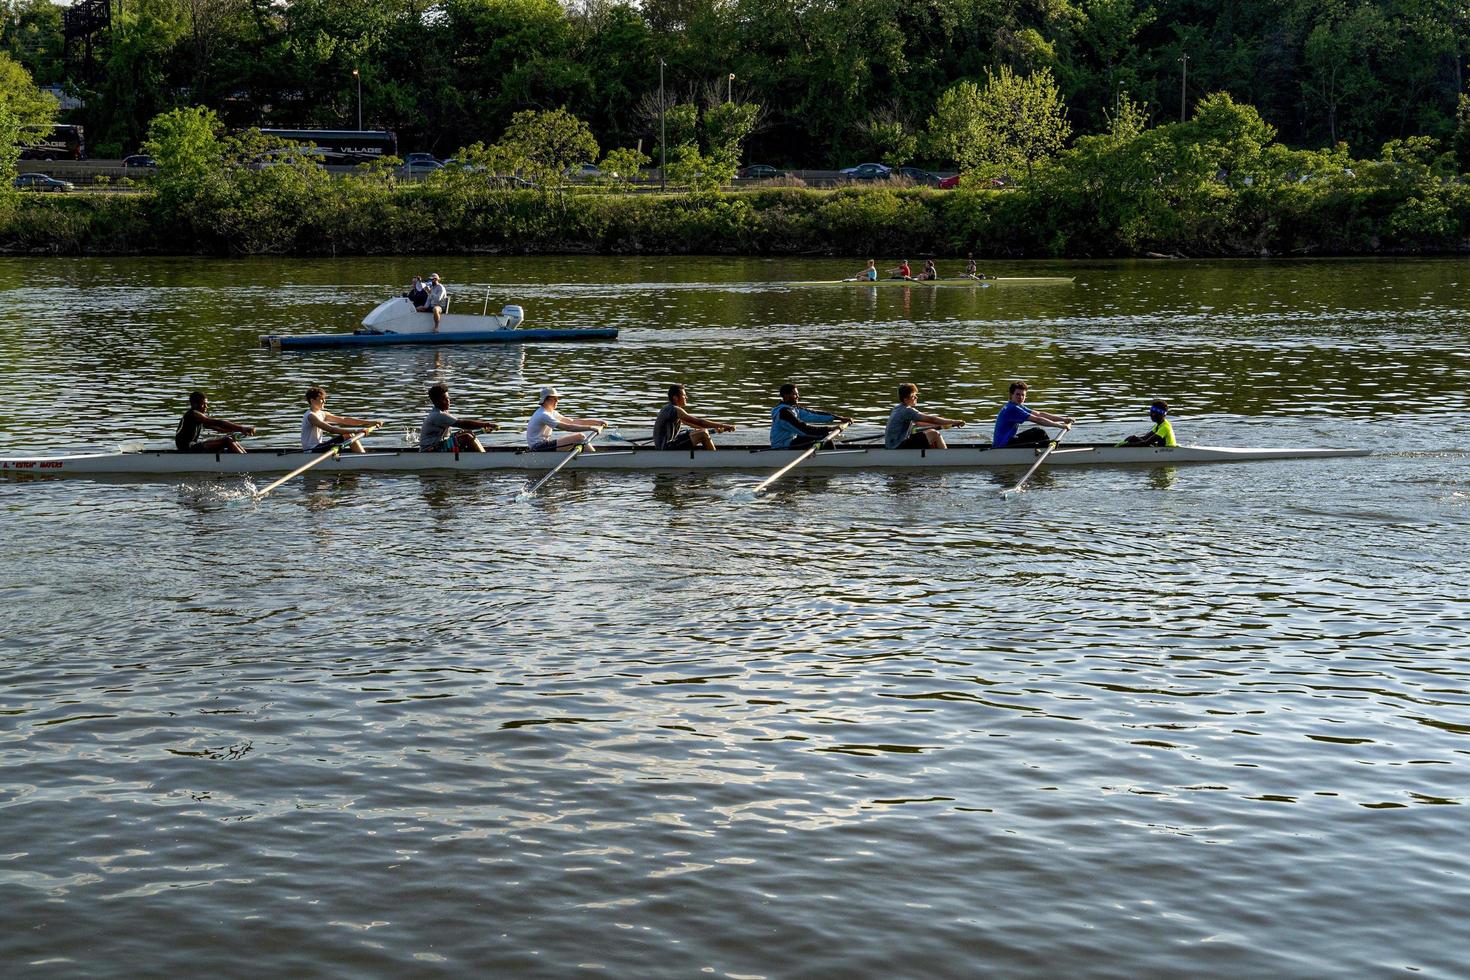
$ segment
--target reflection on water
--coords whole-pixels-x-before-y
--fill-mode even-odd
[[[690,384],[696,413],[747,421],[738,435],[759,440],[778,381],[797,378],[810,401],[881,422],[902,379],[920,384],[926,409],[988,423],[1013,375],[1032,381],[1034,403],[1081,416],[1080,440],[1135,432],[1148,396],[1168,396],[1186,442],[1397,447],[1367,460],[1040,471],[1021,495],[1000,499],[1018,473],[797,472],[754,500],[759,473],[564,473],[529,501],[512,503],[525,474],[306,474],[256,505],[245,480],[0,480],[0,598],[7,617],[0,657],[0,882],[7,896],[0,959],[45,973],[189,972],[526,974],[970,976],[977,972],[1236,976],[1463,972],[1465,751],[1470,635],[1462,584],[1470,477],[1456,448],[1470,447],[1460,262],[1077,265],[1071,289],[811,292],[765,284],[838,275],[848,262],[576,258],[434,262],[458,290],[497,284],[539,324],[621,326],[614,344],[275,354],[253,347],[257,332],[342,330],[422,262],[0,261],[15,317],[0,332],[0,451],[110,445],[124,438],[168,439],[187,387],[207,386],[221,414],[262,422],[269,442],[293,442],[305,385],[323,381],[344,412],[364,405],[393,420],[385,446],[418,424],[428,383],[446,379],[466,413],[523,421],[541,383],[558,383],[568,404],[646,429],[671,378]],[[1407,391],[1431,425],[1385,413]]]

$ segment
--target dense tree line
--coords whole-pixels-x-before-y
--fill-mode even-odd
[[[726,100],[763,107],[745,156],[778,164],[820,167],[866,159],[951,163],[923,133],[949,91],[1005,71],[1030,78],[1045,69],[1057,83],[1074,135],[1106,133],[1123,105],[1136,105],[1156,124],[1189,116],[1205,93],[1224,92],[1257,109],[1286,145],[1320,147],[1345,142],[1354,154],[1373,154],[1386,141],[1419,135],[1446,141],[1454,131],[1470,26],[1470,7],[1450,0],[681,0],[587,0],[568,8],[552,0],[127,0],[100,41],[90,78],[62,58],[60,11],[50,0],[0,0],[0,47],[42,83],[65,83],[86,101],[80,117],[96,157],[134,151],[156,114],[188,105],[211,106],[228,125],[355,126],[359,69],[365,125],[395,129],[405,150],[448,152],[499,138],[519,110],[563,108],[588,123],[600,146],[656,148],[660,60],[668,104],[717,105]]]

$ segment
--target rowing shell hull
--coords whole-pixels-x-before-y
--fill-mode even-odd
[[[55,457],[0,458],[0,476],[136,474],[145,475],[200,474],[218,475],[271,473],[291,471],[312,457],[298,450],[260,450],[244,454],[193,454],[168,451],[125,452]],[[1367,456],[1367,450],[1234,448],[1195,446],[1152,448],[1077,445],[1061,447],[1048,458],[1046,466],[1150,466]],[[546,471],[566,458],[563,453],[538,453],[499,447],[483,453],[421,453],[410,450],[373,450],[365,454],[346,453],[320,463],[313,472]],[[956,447],[944,450],[895,450],[855,447],[818,452],[801,465],[804,470],[934,469],[985,469],[1030,466],[1041,452],[1032,448],[994,450],[980,447]],[[568,470],[775,470],[800,456],[800,451],[733,447],[714,452],[607,448],[571,461]]]
[[[785,285],[802,287],[817,286],[864,286],[868,287],[887,286],[954,287],[966,287],[973,288],[994,285],[1062,285],[1075,283],[1074,277],[1006,277],[983,279],[956,278],[922,281],[910,279],[881,278],[875,281],[853,279],[830,281],[808,281],[790,282]]]
[[[337,347],[370,347],[405,344],[521,343],[551,341],[580,341],[617,339],[618,328],[561,329],[547,328],[528,329],[464,330],[433,332],[363,334],[262,335],[260,339],[262,346],[285,349],[329,348]]]

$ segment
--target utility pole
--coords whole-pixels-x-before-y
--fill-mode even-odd
[[[1189,58],[1189,54],[1185,53],[1178,59],[1182,66],[1181,86],[1180,123],[1185,122],[1186,107],[1187,101],[1187,74]]]
[[[665,63],[664,58],[659,58],[660,78],[659,101],[660,135],[661,161],[660,170],[660,192],[666,191],[666,167],[667,163],[666,152],[665,100],[664,89],[664,75]]]
[[[356,81],[357,91],[357,127],[358,131],[362,131],[363,127],[362,116],[362,100],[361,79],[359,69],[354,68],[351,73]]]

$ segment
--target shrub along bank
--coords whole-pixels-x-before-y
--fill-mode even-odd
[[[1335,255],[1464,251],[1470,238],[1470,185],[1436,179],[1369,181],[1350,178],[1234,187],[1218,182],[1188,200],[1155,199],[1071,181],[1041,179],[1029,187],[1002,190],[852,189],[825,191],[791,188],[691,195],[597,194],[483,190],[428,185],[405,188],[348,178],[293,186],[283,180],[257,193],[220,194],[179,202],[159,193],[8,196],[0,199],[0,251],[16,254],[343,255],[493,253],[704,254],[892,256],[965,255],[999,258],[1126,257],[1161,253],[1194,256]]]

